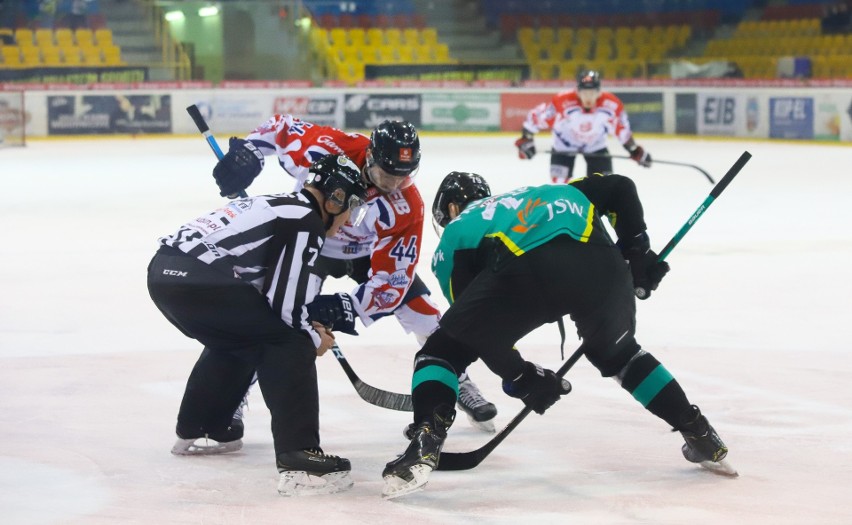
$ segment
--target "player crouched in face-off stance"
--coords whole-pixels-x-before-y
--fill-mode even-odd
[[[503,380],[503,390],[540,415],[571,389],[570,384],[549,370],[524,360],[512,346],[531,330],[569,315],[576,325],[585,355],[604,377],[612,377],[650,412],[681,432],[685,440],[682,451],[686,459],[720,471],[727,448],[696,406],[690,403],[680,385],[656,358],[641,348],[635,339],[635,296],[649,297],[670,267],[650,249],[643,212],[633,181],[620,175],[593,176],[562,185],[527,187],[493,197],[485,180],[476,174],[453,172],[443,179],[432,208],[434,223],[445,230],[431,262],[433,270],[451,306],[416,357],[412,382],[415,433],[406,451],[385,467],[383,496],[390,498],[406,494],[426,485],[430,472],[438,467],[443,444],[453,419],[457,384],[455,371],[479,358]],[[617,215],[614,227],[619,243],[613,244],[601,221],[601,215]]]
[[[576,89],[557,93],[549,103],[541,103],[529,112],[523,125],[522,136],[515,143],[520,159],[531,159],[535,154],[534,133],[548,129],[552,130],[553,141],[550,164],[551,180],[554,184],[568,182],[573,175],[576,156],[582,153],[586,162],[587,176],[597,173],[613,173],[612,160],[606,145],[607,135],[615,136],[630,154],[631,158],[644,167],[650,167],[652,162],[649,154],[634,141],[627,113],[621,100],[610,92],[601,91],[601,78],[598,71],[590,70],[580,73]]]
[[[307,306],[319,292],[321,280],[314,267],[327,235],[334,235],[345,221],[356,225],[364,218],[367,189],[355,164],[345,156],[324,156],[310,167],[310,175],[303,189],[295,193],[257,196],[233,201],[223,207],[183,225],[175,234],[160,238],[160,248],[148,267],[148,287],[152,300],[167,319],[182,332],[205,346],[189,377],[177,419],[177,440],[171,452],[177,455],[216,454],[238,450],[242,447],[243,424],[232,419],[256,371],[258,383],[269,411],[279,477],[278,492],[286,496],[334,493],[352,487],[349,460],[325,454],[320,447],[318,386],[315,360],[334,344],[332,332],[309,318]]]
[[[354,318],[351,323],[334,322],[340,318],[352,319],[352,308],[365,327],[384,317],[394,315],[407,333],[414,333],[420,346],[437,327],[441,313],[430,297],[430,292],[415,271],[420,255],[425,213],[423,199],[414,181],[420,165],[421,153],[419,134],[410,122],[385,120],[375,127],[369,137],[358,133],[347,133],[334,127],[314,124],[287,114],[274,116],[243,139],[231,138],[229,151],[212,172],[223,196],[246,189],[264,167],[255,156],[276,155],[279,166],[296,179],[297,190],[304,181],[311,162],[327,154],[345,154],[358,166],[368,187],[368,213],[361,225],[344,224],[337,234],[328,238],[316,263],[317,272],[323,277],[350,277],[358,284],[350,294],[318,295],[314,305],[331,314],[324,324],[356,336]],[[497,407],[486,400],[463,368],[460,372],[459,407],[468,414],[471,424],[482,431],[493,432]]]

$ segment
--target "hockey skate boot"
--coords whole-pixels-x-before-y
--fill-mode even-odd
[[[457,405],[467,416],[472,426],[482,431],[491,433],[495,433],[495,426],[493,421],[497,414],[497,410],[496,406],[485,399],[477,386],[470,379],[466,372],[460,378]]]
[[[244,426],[242,421],[238,419],[233,419],[229,427],[222,431],[205,433],[201,430],[191,433],[186,433],[178,429],[177,434],[178,438],[171,450],[172,455],[213,455],[239,451],[242,447],[242,439],[244,432]]]
[[[388,500],[420,490],[427,484],[430,473],[438,467],[441,451],[449,428],[455,416],[455,410],[450,410],[441,415],[437,413],[432,418],[418,424],[414,430],[410,443],[404,453],[396,459],[388,463],[382,473],[385,484],[381,495]]]
[[[277,455],[277,466],[280,476],[277,490],[283,496],[305,496],[337,493],[349,489],[354,485],[350,475],[351,467],[349,459],[325,454],[319,447],[310,449],[298,450],[282,453]]]
[[[688,411],[682,416],[679,430],[685,441],[682,450],[683,455],[688,461],[699,464],[703,467],[716,473],[731,476],[736,476],[737,472],[725,459],[728,449],[715,430],[701,413],[697,406],[692,405]]]

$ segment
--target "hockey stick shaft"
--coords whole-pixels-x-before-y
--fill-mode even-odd
[[[186,110],[216,156],[220,160],[225,156],[218,144],[211,132],[197,105],[194,104],[187,107]],[[238,197],[247,198],[247,193],[243,190],[238,193]]]
[[[723,177],[714,187],[708,196],[696,210],[682,227],[660,252],[658,256],[658,261],[663,261],[709,207],[715,200],[722,193],[750,159],[753,156],[747,151],[745,151]]]
[[[680,166],[692,168],[700,172],[711,184],[715,184],[716,182],[712,176],[708,172],[697,165],[683,162],[654,159],[653,158],[652,163],[667,165]],[[633,160],[632,157],[624,155],[596,154],[590,154],[576,153],[579,155],[584,155],[585,157],[598,158],[609,158],[616,159]],[[563,153],[561,152],[555,152],[552,150],[546,150],[545,153]]]
[[[403,394],[382,390],[365,383],[360,379],[349,364],[336,342],[331,349],[334,355],[341,366],[360,397],[369,403],[380,407],[394,410],[411,412],[413,409],[412,399],[410,395]]]
[[[513,418],[510,423],[485,445],[471,452],[459,453],[444,452],[440,456],[438,470],[467,470],[477,467],[529,414],[532,410],[526,407]],[[658,261],[663,261],[679,242],[708,207],[724,190],[741,170],[751,157],[750,153],[745,151],[715,187],[711,191],[708,197],[690,218],[684,226],[669,242],[658,257]],[[555,374],[561,378],[573,366],[583,353],[582,345],[560,368]]]

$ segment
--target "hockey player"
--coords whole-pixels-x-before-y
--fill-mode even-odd
[[[728,467],[719,463],[727,455],[727,448],[696,406],[690,403],[680,385],[656,358],[641,348],[635,339],[635,295],[645,299],[670,269],[650,248],[641,204],[631,179],[618,175],[592,176],[569,184],[522,188],[492,198],[486,181],[476,174],[452,172],[444,179],[433,202],[433,221],[445,228],[431,265],[445,295],[452,303],[435,331],[416,356],[412,384],[415,432],[404,454],[387,464],[383,472],[385,497],[395,497],[418,489],[427,482],[430,472],[438,467],[445,435],[453,420],[457,386],[455,372],[478,358],[503,380],[503,391],[541,415],[572,387],[553,372],[525,360],[512,346],[518,339],[538,327],[570,315],[577,327],[585,355],[604,377],[612,377],[650,412],[683,434],[685,441],[682,451],[686,459],[720,471]],[[613,245],[601,221],[602,214],[617,214],[614,226],[619,242]]]
[[[334,493],[352,487],[349,460],[324,453],[320,447],[318,390],[315,360],[335,342],[331,332],[318,323],[310,323],[307,306],[320,289],[321,278],[316,274],[316,260],[327,235],[334,235],[346,220],[356,226],[366,213],[367,188],[351,160],[343,156],[326,156],[312,165],[304,189],[290,194],[264,195],[233,201],[217,210],[184,224],[176,233],[160,238],[160,248],[148,267],[148,288],[152,299],[164,316],[184,334],[201,342],[205,347],[191,372],[179,410],[173,455],[219,454],[238,450],[242,447],[243,422],[231,420],[255,373],[270,414],[277,468],[280,473],[278,491],[285,496]]]
[[[213,174],[223,196],[232,195],[246,188],[261,171],[263,165],[255,155],[275,155],[281,167],[296,179],[297,190],[304,181],[311,162],[328,154],[346,154],[358,165],[369,188],[368,196],[369,212],[360,226],[344,225],[338,234],[327,239],[315,267],[324,278],[349,276],[358,284],[351,293],[318,296],[317,303],[340,311],[345,306],[352,305],[363,325],[368,326],[383,317],[393,314],[407,333],[414,333],[420,346],[437,327],[441,312],[430,298],[428,288],[414,272],[420,255],[424,217],[423,199],[413,180],[418,170],[421,154],[419,137],[413,125],[407,122],[384,121],[373,130],[370,137],[304,121],[290,115],[275,115],[244,139],[231,138],[228,152],[214,169]],[[467,413],[472,424],[484,431],[493,432],[497,408],[484,398],[474,383],[461,369],[459,407]],[[354,333],[354,325],[346,330]]]
[[[536,153],[534,138],[535,133],[548,129],[552,130],[553,143],[550,163],[551,179],[553,183],[566,183],[572,178],[577,154],[583,154],[586,162],[587,176],[597,173],[611,173],[613,169],[606,143],[607,135],[615,136],[629,153],[632,159],[644,167],[651,167],[651,156],[634,141],[627,114],[621,100],[612,93],[601,91],[601,78],[599,72],[590,70],[580,73],[576,89],[557,93],[549,103],[541,103],[529,112],[523,125],[522,136],[515,143],[520,159],[531,159]]]

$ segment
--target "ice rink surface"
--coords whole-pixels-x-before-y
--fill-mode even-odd
[[[849,146],[637,137],[654,158],[695,163],[719,179],[746,149],[754,157],[668,258],[673,269],[650,300],[638,303],[638,342],[665,364],[727,442],[739,479],[717,477],[686,462],[680,454],[681,437],[647,412],[612,380],[601,378],[584,358],[567,374],[575,390],[542,416],[531,415],[476,470],[434,474],[425,490],[390,502],[380,499],[382,466],[406,448],[401,432],[409,415],[371,406],[359,398],[331,353],[318,360],[323,448],[351,459],[355,486],[344,494],[290,500],[278,495],[268,414],[258,390],[251,393],[244,450],[224,457],[172,457],[175,418],[186,378],[201,349],[164,320],[148,298],[144,276],[158,237],[223,204],[210,174],[215,160],[202,138],[36,141],[23,148],[0,150],[0,183],[4,190],[0,322],[0,516],[7,524],[176,524],[367,523],[371,525],[483,523],[668,524],[844,524],[852,522],[852,387],[852,281],[848,267],[852,252],[852,164]],[[546,154],[527,162],[516,159],[513,136],[426,136],[422,136],[423,160],[418,182],[429,210],[438,182],[452,169],[485,175],[495,193],[549,181]],[[658,165],[646,170],[629,161],[615,160],[615,171],[632,177],[639,186],[653,247],[660,250],[707,196],[712,186],[695,169]],[[364,382],[389,390],[407,393],[416,342],[388,318],[354,336],[337,338],[347,358]],[[554,370],[560,365],[558,328],[548,324],[519,342],[524,356]],[[498,429],[523,407],[501,393],[498,378],[477,362],[470,375],[499,407]],[[491,437],[473,430],[462,415],[450,432],[445,451],[477,449]],[[249,191],[254,194],[290,191],[292,181],[272,160]],[[438,238],[426,227],[419,274],[440,295],[428,265]],[[350,290],[349,281],[329,281],[325,291]],[[550,148],[546,135],[537,137],[539,150]],[[578,343],[570,333],[565,357]]]

